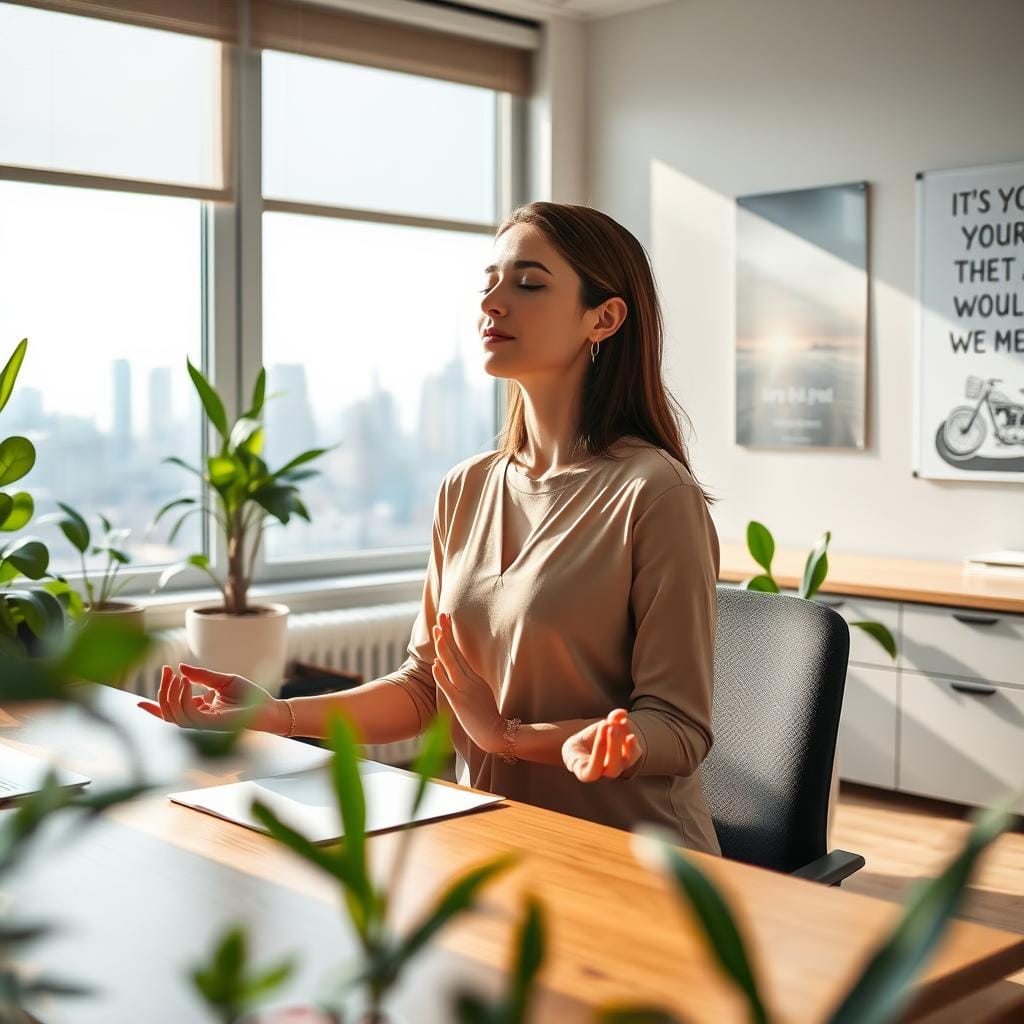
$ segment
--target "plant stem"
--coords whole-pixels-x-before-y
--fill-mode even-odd
[[[241,508],[232,513],[230,530],[228,534],[227,571],[225,593],[225,611],[229,614],[243,614],[246,610],[247,581],[244,570],[244,563],[246,528]]]

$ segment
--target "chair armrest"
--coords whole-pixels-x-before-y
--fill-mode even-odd
[[[865,866],[865,859],[861,855],[841,850],[834,850],[792,873],[793,877],[799,877],[831,886],[837,885],[842,881]]]

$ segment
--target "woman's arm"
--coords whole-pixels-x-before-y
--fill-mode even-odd
[[[340,712],[348,719],[357,733],[360,742],[370,744],[382,744],[410,738],[420,733],[421,719],[417,705],[407,691],[387,678],[380,678],[346,691],[307,697],[291,698],[287,701],[294,713],[295,725],[291,735],[315,738],[326,738],[328,734],[328,723],[332,714]]]

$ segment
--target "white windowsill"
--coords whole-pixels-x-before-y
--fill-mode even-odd
[[[381,572],[252,585],[249,592],[249,603],[256,604],[265,601],[285,603],[295,613],[401,602],[421,599],[426,574],[425,569]],[[125,595],[122,599],[139,603],[145,607],[147,629],[165,629],[184,625],[185,610],[190,607],[220,603],[220,592],[212,588],[166,593],[158,595]]]

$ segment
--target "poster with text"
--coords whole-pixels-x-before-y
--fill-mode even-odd
[[[983,167],[923,173],[918,176],[918,313],[915,428],[915,473],[928,478],[1024,481],[1024,161]]]
[[[868,291],[867,256],[867,183],[855,183],[737,198],[736,441],[742,445],[791,448],[863,448],[865,443],[865,403]]]

